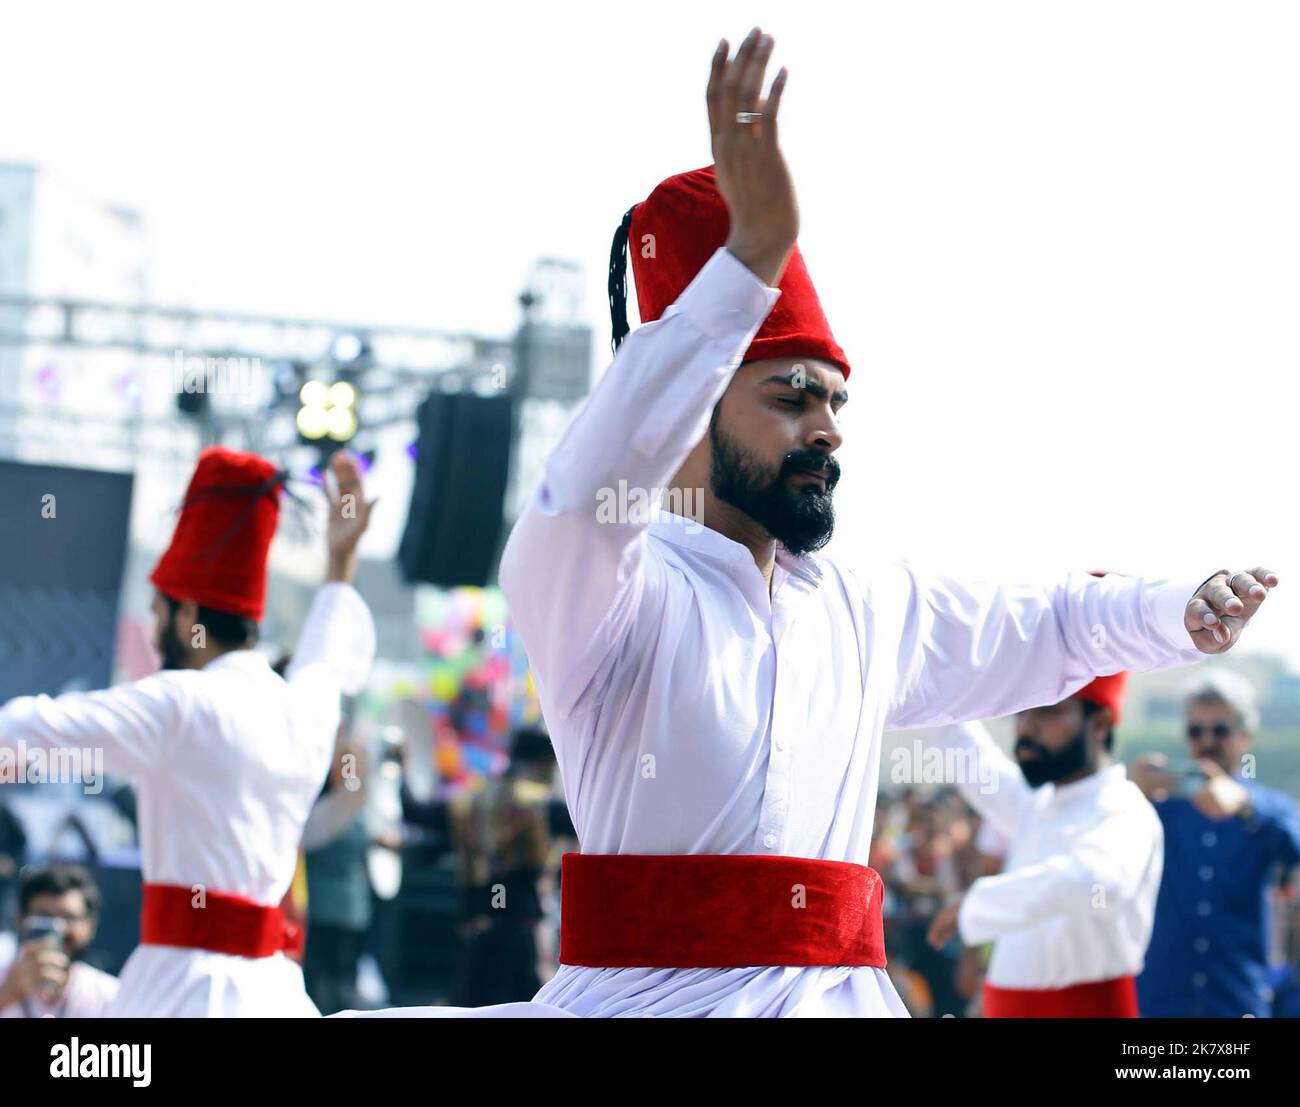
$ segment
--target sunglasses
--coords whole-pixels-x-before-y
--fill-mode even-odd
[[[1206,736],[1211,736],[1216,740],[1222,741],[1230,735],[1233,729],[1228,723],[1217,723],[1212,726],[1206,726],[1199,724],[1188,724],[1187,729],[1187,737],[1195,742]]]

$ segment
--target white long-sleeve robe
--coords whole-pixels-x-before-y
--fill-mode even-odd
[[[1123,764],[1114,764],[1069,785],[1031,788],[1012,759],[998,747],[982,724],[968,722],[943,728],[933,736],[942,747],[974,751],[980,759],[981,773],[957,782],[968,802],[1011,842],[1002,873],[978,879],[963,897],[958,930],[968,946],[995,941],[987,978],[992,985],[1017,989],[1053,989],[1138,974],[1151,936],[1163,862],[1163,830],[1152,805],[1126,775]]]
[[[285,679],[275,674],[264,655],[252,650],[229,651],[199,670],[169,670],[98,692],[15,698],[0,708],[0,751],[102,749],[103,771],[132,778],[137,786],[142,875],[146,882],[194,887],[241,896],[264,905],[279,905],[292,882],[304,825],[328,771],[340,717],[340,694],[360,691],[375,655],[375,631],[369,610],[352,586],[333,582],[317,590]],[[319,1014],[305,992],[300,966],[287,957],[247,958],[192,949],[141,945],[127,959],[111,1015],[126,1017],[290,1016]]]
[[[1101,673],[1179,666],[1199,657],[1181,623],[1198,581],[1172,583],[1076,572],[1047,587],[958,579],[900,564],[857,575],[822,557],[778,556],[771,594],[748,549],[709,529],[669,520],[601,521],[618,491],[663,489],[708,428],[710,416],[777,295],[725,250],[719,250],[666,315],[631,334],[546,465],[543,481],[509,537],[499,577],[528,654],[557,754],[569,809],[585,853],[782,854],[867,864],[877,790],[882,731],[1010,714],[1021,708],[1059,701]],[[884,971],[868,967],[684,969],[561,967],[536,1002],[577,1015],[900,1016],[907,1013]],[[519,1014],[511,1010],[405,1009],[387,1014]]]

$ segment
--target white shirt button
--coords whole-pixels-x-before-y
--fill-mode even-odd
[[[1212,910],[1212,906],[1209,902],[1203,901],[1197,904],[1197,913],[1203,917],[1210,915]]]
[[[775,848],[777,841],[776,834],[769,833],[764,837],[763,841],[766,848],[771,849]]]
[[[1194,943],[1194,950],[1198,953],[1204,953],[1208,951],[1210,943],[1208,939],[1202,937],[1196,939]]]
[[[1205,865],[1199,868],[1198,873],[1199,876],[1202,881],[1208,881],[1212,879],[1214,874],[1214,870],[1211,866]]]
[[[1201,988],[1205,987],[1208,979],[1207,974],[1199,972],[1193,975],[1192,980],[1194,987]]]
[[[1202,843],[1207,848],[1215,846],[1217,842],[1217,835],[1212,831],[1206,831],[1202,836]]]

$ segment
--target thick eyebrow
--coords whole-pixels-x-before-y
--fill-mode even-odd
[[[849,402],[849,396],[845,388],[837,388],[832,395],[820,382],[809,378],[805,379],[802,389],[798,389],[791,380],[792,372],[785,375],[777,374],[765,379],[761,384],[776,383],[807,392],[819,399],[825,399],[829,396],[842,404]]]

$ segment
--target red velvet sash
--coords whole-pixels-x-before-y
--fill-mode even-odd
[[[986,982],[984,986],[984,1018],[1138,1018],[1136,985],[1133,975],[1107,980],[1080,984],[1058,989],[1013,989],[1001,988]]]
[[[881,908],[884,888],[876,871],[858,864],[783,856],[675,855],[592,855],[569,853],[562,858],[561,963],[594,967],[662,967],[669,968],[840,965],[886,967]]]
[[[203,893],[202,908],[192,905],[199,895],[188,887],[144,883],[141,928],[141,944],[197,949],[252,958],[268,957],[282,950],[292,953],[302,950],[303,938],[300,928],[286,920],[280,907],[262,905],[234,895],[208,890]]]

